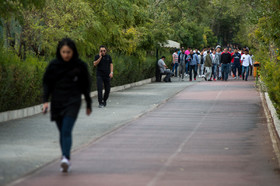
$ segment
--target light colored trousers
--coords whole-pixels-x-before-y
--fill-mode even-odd
[[[212,73],[212,67],[205,67],[205,76],[208,81],[211,77]]]
[[[219,74],[218,77],[221,78],[222,76],[222,67],[220,66],[218,66],[219,70]]]

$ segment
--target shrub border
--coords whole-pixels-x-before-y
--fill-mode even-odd
[[[19,119],[39,114],[42,112],[42,104],[38,104],[40,105],[37,105],[21,109],[14,110],[3,112],[0,113],[0,123],[17,119]],[[111,88],[111,92],[115,92],[123,90],[134,87],[140,86],[146,84],[148,84],[154,81],[155,81],[155,77],[151,78],[128,84],[123,85],[114,87]],[[97,91],[93,91],[92,93],[91,91],[91,97],[93,97],[97,96]],[[83,98],[84,100],[84,97]]]
[[[280,138],[280,119],[279,119],[275,108],[269,96],[268,92],[265,92],[264,94],[267,105],[271,116],[273,121],[274,126],[278,135],[278,138]]]
[[[280,121],[277,115],[276,110],[267,92],[260,92],[261,96],[262,104],[265,114],[267,122],[267,126],[272,144],[273,149],[275,153],[277,160],[279,168],[280,166]]]

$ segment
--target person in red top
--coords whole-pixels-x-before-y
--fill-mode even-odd
[[[232,58],[230,65],[229,63],[229,68],[228,73],[229,71],[229,77],[231,74],[232,71],[233,73],[233,65],[234,61]],[[233,52],[232,47],[229,47],[229,51],[228,52],[230,53],[231,57],[234,55],[234,50]],[[233,76],[234,78],[234,75]]]

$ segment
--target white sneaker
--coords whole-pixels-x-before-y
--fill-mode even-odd
[[[61,161],[61,170],[60,168],[61,172],[62,172],[66,173],[70,171],[71,164],[69,160],[65,157],[63,155],[63,159]]]

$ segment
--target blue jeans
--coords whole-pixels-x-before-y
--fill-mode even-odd
[[[242,66],[242,77],[244,81],[244,76],[246,70],[246,76],[245,80],[247,81],[249,73],[249,65],[248,67]]]
[[[213,64],[212,68],[212,72],[214,79],[216,79],[217,69],[217,64]]]
[[[187,62],[186,65],[186,69],[185,70],[186,74],[189,74],[189,62]]]
[[[175,76],[177,76],[177,71],[179,64],[177,63],[175,63],[172,70],[173,74],[175,69]]]
[[[194,79],[196,79],[197,73],[196,69],[196,65],[190,65],[189,68],[189,77],[190,75],[189,79],[192,80],[192,72],[194,72]]]
[[[68,159],[70,159],[70,154],[72,143],[72,130],[74,126],[76,120],[77,119],[72,117],[66,116],[64,116],[64,117],[58,120],[56,120],[57,127],[59,131],[59,137],[60,145],[62,153],[62,156],[64,156]]]
[[[222,64],[222,77],[224,81],[227,81],[228,79],[228,74],[229,64]]]

